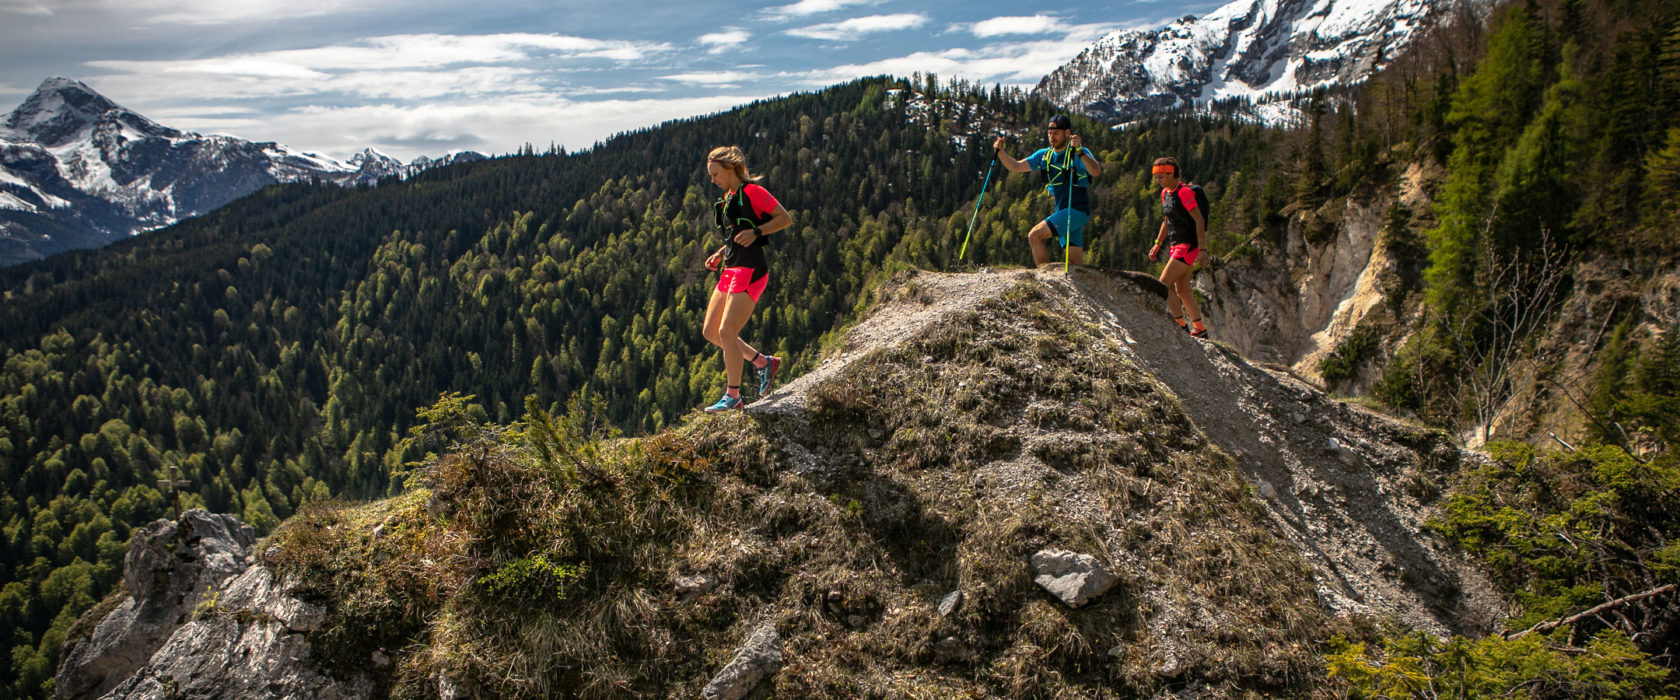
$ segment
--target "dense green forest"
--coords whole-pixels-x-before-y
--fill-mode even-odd
[[[700,263],[717,242],[708,225],[716,190],[704,177],[703,154],[713,145],[738,144],[796,222],[771,243],[772,286],[744,335],[806,371],[826,338],[850,321],[873,283],[899,269],[1030,264],[1024,232],[1051,207],[1036,176],[994,174],[965,260],[956,260],[999,130],[1013,135],[1017,157],[1043,144],[1041,125],[1054,109],[1017,93],[921,77],[869,79],[618,136],[584,152],[523,153],[354,190],[310,184],[271,187],[204,217],[112,246],[0,270],[0,625],[12,633],[2,681],[16,697],[45,694],[65,631],[116,584],[131,529],[185,506],[238,514],[264,532],[314,498],[375,498],[400,489],[425,447],[401,440],[418,410],[447,391],[476,395],[493,422],[517,419],[528,395],[553,411],[583,389],[604,400],[607,418],[630,434],[649,434],[681,420],[721,387],[721,362],[697,331],[711,282]],[[1433,163],[1447,172],[1432,211],[1391,211],[1386,231],[1404,283],[1390,291],[1395,320],[1420,306],[1432,309],[1395,358],[1352,357],[1347,362],[1389,362],[1375,398],[1439,426],[1463,426],[1482,409],[1457,389],[1495,365],[1512,315],[1501,270],[1548,251],[1575,263],[1612,259],[1637,277],[1665,269],[1675,261],[1674,204],[1680,200],[1680,3],[1546,1],[1505,5],[1486,24],[1468,19],[1432,32],[1360,89],[1315,96],[1301,129],[1275,130],[1241,118],[1242,104],[1221,105],[1215,114],[1166,114],[1116,130],[1076,118],[1076,127],[1108,171],[1097,181],[1088,264],[1140,270],[1159,221],[1147,163],[1173,154],[1213,198],[1214,255],[1279,242],[1292,215],[1311,239],[1327,230],[1326,204],[1388,187],[1410,163]],[[1657,332],[1637,300],[1615,306],[1589,408],[1603,415],[1595,441],[1638,458],[1658,484],[1677,471],[1671,446],[1680,429],[1680,332]],[[1467,479],[1490,496],[1464,505],[1442,529],[1473,545],[1476,518],[1525,513],[1540,519],[1601,493],[1651,497],[1674,513],[1675,488],[1631,492],[1623,481],[1577,480],[1548,498],[1503,499],[1496,474]],[[1514,594],[1547,575],[1547,606],[1630,592],[1652,576],[1673,575],[1647,561],[1585,593],[1593,560],[1502,580]],[[1671,559],[1676,523],[1613,508],[1633,551]],[[153,484],[178,469],[191,486],[174,502]],[[1565,276],[1538,304],[1553,309],[1573,290]],[[1596,474],[1576,461],[1539,459]]]

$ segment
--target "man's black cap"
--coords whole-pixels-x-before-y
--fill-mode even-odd
[[[1048,123],[1047,128],[1054,129],[1071,129],[1071,120],[1068,116],[1059,114],[1051,118]]]

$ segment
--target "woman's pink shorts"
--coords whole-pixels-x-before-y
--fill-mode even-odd
[[[728,293],[746,293],[754,302],[758,301],[766,288],[768,283],[768,272],[763,273],[756,281],[752,278],[756,270],[748,267],[725,268],[720,275],[716,290]]]

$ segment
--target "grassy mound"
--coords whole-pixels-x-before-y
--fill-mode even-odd
[[[1206,697],[1309,693],[1325,679],[1317,642],[1330,635],[1309,568],[1275,535],[1228,457],[1206,444],[1171,396],[1034,281],[1023,281],[1006,294],[932,325],[909,342],[867,354],[810,389],[799,414],[745,413],[698,417],[681,428],[639,440],[614,440],[593,429],[589,410],[576,404],[558,418],[533,405],[519,424],[494,428],[474,421],[459,399],[432,409],[432,429],[454,434],[456,447],[417,470],[412,491],[379,504],[319,504],[282,525],[262,550],[267,563],[329,609],[329,623],[312,635],[317,659],[336,660],[342,673],[366,670],[377,651],[393,660],[380,681],[395,695],[431,695],[441,679],[469,693],[510,697],[695,696],[756,625],[773,621],[783,639],[784,667],[767,683],[779,696],[948,697],[1129,697],[1193,685]],[[1043,547],[1094,554],[1120,575],[1121,583],[1085,608],[1068,609],[1033,585],[1028,558]],[[943,617],[936,606],[952,590],[964,593],[963,604]]]

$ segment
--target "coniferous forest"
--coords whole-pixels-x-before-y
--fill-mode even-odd
[[[582,152],[525,152],[356,189],[304,184],[270,187],[206,216],[112,246],[0,270],[0,630],[11,630],[1,680],[15,697],[48,695],[60,644],[78,619],[116,587],[131,530],[188,506],[235,513],[264,533],[312,500],[378,498],[404,489],[410,464],[441,447],[403,439],[420,409],[449,393],[472,395],[492,423],[516,420],[530,397],[554,411],[576,396],[596,397],[619,429],[644,435],[674,424],[721,389],[721,361],[697,330],[713,282],[701,263],[719,241],[709,227],[716,188],[704,177],[704,153],[715,145],[738,144],[795,221],[771,240],[771,288],[743,335],[799,373],[812,367],[824,342],[854,318],[872,285],[905,268],[944,270],[1031,264],[1024,233],[1051,208],[1037,177],[994,172],[964,261],[956,259],[999,132],[1011,134],[1016,158],[1044,145],[1041,125],[1056,110],[1019,93],[920,76],[869,79],[621,135]],[[1244,119],[1238,103],[1111,128],[1076,118],[1076,128],[1107,170],[1095,185],[1086,263],[1110,269],[1154,269],[1144,257],[1160,222],[1148,163],[1169,154],[1211,195],[1213,255],[1280,240],[1292,215],[1392,186],[1410,164],[1444,169],[1433,211],[1390,213],[1400,275],[1394,306],[1429,307],[1372,393],[1383,404],[1445,429],[1466,426],[1479,410],[1451,390],[1486,365],[1502,325],[1491,263],[1553,249],[1578,265],[1613,263],[1636,277],[1671,269],[1676,258],[1675,206],[1680,196],[1680,3],[1551,0],[1514,3],[1433,31],[1360,89],[1314,96],[1298,129],[1269,128]],[[1680,328],[1641,331],[1651,319],[1634,299],[1612,311],[1587,409],[1595,412],[1594,452],[1568,456],[1506,450],[1517,469],[1474,473],[1443,532],[1498,565],[1500,583],[1536,617],[1676,576],[1680,473],[1672,448],[1680,428]],[[1544,534],[1552,514],[1603,536],[1599,554],[1575,552]],[[1510,484],[1537,472],[1562,484],[1543,499]],[[1540,568],[1495,556],[1515,549],[1550,558]],[[1567,280],[1544,303],[1557,307],[1571,293]],[[169,494],[156,481],[179,478],[189,485]]]

